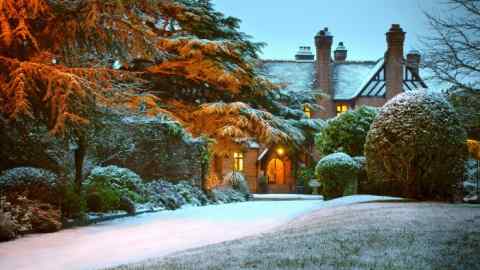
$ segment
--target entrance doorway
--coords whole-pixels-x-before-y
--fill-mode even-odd
[[[267,167],[267,172],[268,184],[278,185],[282,185],[285,184],[285,165],[283,161],[277,158],[275,158],[270,160]]]

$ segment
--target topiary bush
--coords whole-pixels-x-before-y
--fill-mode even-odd
[[[6,195],[10,198],[15,198],[21,195],[33,200],[55,204],[57,204],[58,194],[58,188],[57,175],[50,171],[43,169],[31,167],[17,167],[3,172],[0,176],[0,192]]]
[[[371,124],[378,114],[378,108],[363,106],[355,110],[343,113],[334,118],[327,121],[315,138],[315,143],[317,148],[322,155],[326,155],[337,152],[343,152],[353,156],[358,156],[363,155],[365,142],[367,134],[370,128]]]
[[[324,197],[329,199],[347,195],[355,194],[357,191],[357,180],[358,166],[356,161],[351,158],[347,153],[335,153],[326,156],[319,161],[316,167],[316,174],[320,181],[322,194]]]
[[[452,199],[457,195],[460,188],[467,153],[466,144],[467,135],[453,108],[441,94],[431,93],[424,91],[415,91],[401,94],[388,102],[381,110],[374,122],[368,134],[365,149],[367,165],[368,180],[377,193],[400,196],[418,199]]]
[[[134,172],[128,169],[115,166],[109,166],[105,167],[95,167],[83,184],[86,195],[87,206],[90,211],[99,212],[103,212],[121,209],[120,206],[121,198],[125,197],[135,202],[145,202],[146,198],[146,191],[142,179]]]

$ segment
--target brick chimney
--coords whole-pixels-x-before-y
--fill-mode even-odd
[[[330,96],[330,98],[320,98],[319,105],[324,109],[317,115],[322,118],[327,118],[335,116],[335,110],[334,105],[332,100],[333,94],[331,88],[331,49],[333,40],[332,36],[328,30],[328,28],[324,28],[323,30],[319,31],[315,37],[316,55],[316,87],[322,90],[326,94]]]
[[[390,30],[386,33],[387,45],[388,47],[385,58],[386,80],[386,98],[390,99],[403,91],[403,79],[404,75],[403,62],[403,55],[404,47],[405,33],[402,29],[399,24],[392,24]]]
[[[415,50],[412,50],[407,53],[407,65],[411,68],[418,74],[419,72],[419,68],[421,60],[421,55],[419,51]]]
[[[316,69],[317,77],[316,75],[317,82],[317,86],[328,94],[330,94],[330,76],[331,72],[330,68],[331,60],[331,50],[333,38],[329,32],[327,27],[323,30],[319,31],[315,37],[316,53]]]
[[[345,47],[343,42],[339,42],[338,46],[337,47],[334,52],[334,56],[335,62],[341,62],[346,61],[347,55],[347,51],[346,47]]]

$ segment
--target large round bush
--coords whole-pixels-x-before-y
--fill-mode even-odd
[[[452,199],[457,193],[462,178],[467,151],[465,142],[467,138],[466,133],[453,108],[441,94],[418,91],[401,94],[390,101],[383,107],[374,122],[368,134],[365,149],[367,164],[368,181],[376,187],[376,192],[383,194],[396,195],[419,199]]]
[[[316,136],[315,141],[317,148],[322,155],[327,155],[332,153],[341,151],[353,156],[359,156],[363,155],[366,137],[372,123],[378,113],[378,109],[376,108],[363,106],[355,110],[343,113],[336,117],[327,121],[326,125],[324,126]]]
[[[57,179],[57,175],[50,171],[43,169],[31,167],[17,167],[3,172],[0,176],[0,193],[6,194],[9,198],[16,198],[19,194],[33,200],[37,200],[42,202],[46,202],[56,204],[58,188],[59,187]]]
[[[316,174],[320,181],[322,193],[326,198],[332,198],[339,197],[343,195],[348,195],[355,194],[357,189],[357,181],[358,165],[356,161],[351,158],[348,154],[342,153],[335,153],[326,156],[319,161],[316,167]]]
[[[90,211],[103,212],[122,208],[120,203],[123,196],[135,202],[142,202],[145,200],[146,192],[142,179],[134,172],[128,169],[115,166],[108,166],[106,167],[95,167],[84,183],[84,187],[86,192],[87,205]]]

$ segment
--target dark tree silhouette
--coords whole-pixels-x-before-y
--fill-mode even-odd
[[[432,70],[436,78],[450,84],[456,88],[462,88],[468,90],[480,91],[480,0],[447,0],[445,4],[445,13],[438,15],[431,12],[425,12],[433,31],[431,36],[425,38],[426,66]]]

